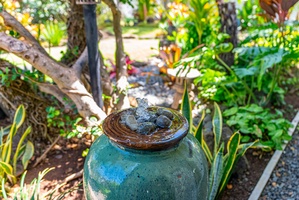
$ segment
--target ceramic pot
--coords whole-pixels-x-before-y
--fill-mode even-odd
[[[208,185],[208,171],[207,162],[203,152],[198,142],[193,135],[188,134],[188,122],[179,112],[169,109],[174,115],[171,127],[166,129],[161,129],[151,134],[147,135],[139,134],[127,128],[124,124],[120,123],[120,117],[123,111],[113,113],[106,118],[103,123],[103,128],[104,134],[99,137],[93,144],[90,149],[84,165],[84,184],[85,196],[87,200],[97,200],[101,199],[114,200],[203,200],[207,199]],[[158,107],[151,107],[150,110],[156,110]]]

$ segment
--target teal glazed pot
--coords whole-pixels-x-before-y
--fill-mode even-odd
[[[206,159],[198,142],[193,135],[188,134],[188,121],[179,112],[169,109],[174,115],[171,127],[166,129],[160,129],[148,135],[139,134],[127,128],[124,124],[120,123],[120,117],[123,111],[110,114],[103,122],[103,128],[104,134],[99,137],[93,144],[90,149],[84,165],[84,186],[85,196],[87,200],[173,200],[206,200],[208,191],[208,167]],[[150,107],[151,110],[155,110],[159,107]]]

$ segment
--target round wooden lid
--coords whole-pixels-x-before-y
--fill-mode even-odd
[[[172,147],[179,143],[188,133],[189,126],[188,122],[184,116],[177,111],[169,108],[162,108],[167,109],[173,113],[174,117],[171,126],[168,128],[160,128],[153,132],[147,135],[136,133],[138,132],[133,131],[121,122],[121,115],[125,112],[132,108],[127,109],[112,113],[106,117],[103,123],[103,130],[105,135],[112,141],[124,147],[139,150],[153,150],[151,151],[160,150],[164,150]],[[149,107],[148,110],[155,112],[159,107]]]

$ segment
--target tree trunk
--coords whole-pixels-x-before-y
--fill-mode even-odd
[[[122,35],[122,31],[120,23],[121,19],[121,13],[117,6],[114,2],[113,0],[103,0],[103,2],[107,5],[108,5],[112,12],[113,16],[113,26],[116,42],[116,51],[115,55],[116,65],[116,72],[117,84],[118,94],[119,101],[117,105],[117,109],[122,109],[130,107],[130,105],[126,90],[127,90],[128,84],[129,86],[127,79],[128,74],[127,73],[127,68],[125,60],[125,55],[124,51]]]
[[[68,36],[67,45],[67,50],[65,54],[61,60],[64,63],[70,66],[75,62],[82,53],[84,50],[86,46],[86,38],[84,28],[84,24],[83,7],[82,5],[78,5],[76,4],[76,0],[69,0],[69,9],[67,23],[67,32]]]
[[[237,47],[238,42],[237,33],[238,33],[237,28],[237,20],[235,4],[234,2],[223,3],[222,1],[218,1],[217,3],[218,3],[219,14],[221,18],[221,27],[220,31],[229,35],[231,37],[224,42],[229,42],[233,44],[234,48]],[[234,55],[233,51],[228,53],[224,53],[220,55],[220,58],[229,66],[233,65],[234,63]]]

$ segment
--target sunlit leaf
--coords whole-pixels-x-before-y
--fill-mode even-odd
[[[25,110],[24,105],[20,105],[17,110],[14,117],[14,122],[16,123],[16,127],[17,129],[21,126],[24,121],[25,117]]]
[[[191,129],[192,121],[191,103],[189,99],[189,96],[187,87],[187,83],[185,82],[183,98],[182,99],[181,107],[181,111],[183,115],[184,116],[185,116],[189,124],[189,130]]]
[[[214,154],[216,154],[218,148],[220,143],[220,141],[222,134],[222,129],[223,123],[222,116],[220,108],[216,102],[214,104],[214,113],[212,122],[213,126],[214,140]]]
[[[29,141],[28,140],[26,146],[25,151],[22,157],[22,162],[24,169],[26,169],[28,165],[29,160],[30,160],[34,153],[34,148],[33,144]]]

